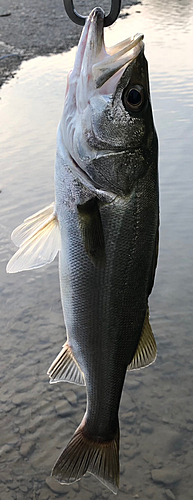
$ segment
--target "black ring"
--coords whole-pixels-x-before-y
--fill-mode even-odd
[[[69,17],[74,23],[79,25],[84,26],[87,17],[79,14],[78,13],[75,9],[73,4],[73,0],[63,0],[65,9],[67,14]],[[121,6],[121,0],[111,0],[111,8],[110,12],[104,19],[104,27],[106,27],[112,25],[116,20],[117,19],[120,12]]]

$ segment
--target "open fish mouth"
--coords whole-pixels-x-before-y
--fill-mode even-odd
[[[92,71],[96,86],[98,88],[102,87],[115,73],[119,72],[119,79],[125,68],[125,66],[132,62],[138,55],[143,45],[142,41],[144,37],[143,34],[138,33],[133,36],[128,38],[117,44],[111,47],[105,48],[106,54],[102,61],[94,64]],[[122,72],[119,71],[122,69]]]
[[[90,91],[93,87],[96,89],[101,89],[100,92],[105,94],[113,92],[126,66],[132,62],[137,57],[143,46],[143,34],[138,33],[122,41],[111,47],[107,48],[104,41],[104,12],[99,6],[92,11],[88,17],[80,39],[73,71],[71,76],[77,78],[82,78],[83,80],[82,85],[86,86]],[[104,84],[109,81],[110,80],[110,85],[106,86]]]

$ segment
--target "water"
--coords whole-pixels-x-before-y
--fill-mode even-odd
[[[160,150],[161,231],[159,264],[155,285],[150,303],[152,324],[158,347],[158,357],[156,363],[145,370],[127,375],[120,407],[121,439],[121,474],[118,500],[138,498],[142,500],[172,498],[179,500],[193,500],[193,478],[192,474],[193,452],[192,380],[193,374],[192,300],[193,290],[192,278],[193,212],[193,171],[192,167],[193,145],[193,1],[149,0],[128,10],[131,15],[119,19],[115,25],[106,31],[110,45],[136,32],[145,33],[146,53],[150,69],[151,90],[156,126],[159,134]],[[68,384],[49,386],[46,371],[64,342],[64,328],[60,301],[57,260],[48,267],[15,275],[6,275],[4,267],[16,248],[10,241],[10,232],[27,216],[53,201],[53,171],[57,125],[61,115],[64,98],[66,76],[72,65],[75,49],[66,54],[34,59],[23,64],[15,79],[4,86],[1,92],[1,150],[2,162],[0,184],[1,215],[0,222],[0,281],[1,303],[0,325],[1,345],[1,387],[0,490],[2,500],[44,499],[56,499],[59,493],[50,490],[56,486],[49,482],[50,471],[56,459],[82,418],[85,406],[85,389]],[[87,475],[81,482],[61,487],[60,498],[93,499],[113,496],[93,476]]]

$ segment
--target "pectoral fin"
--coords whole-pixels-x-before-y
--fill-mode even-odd
[[[157,351],[155,339],[149,321],[149,307],[147,310],[140,338],[135,354],[131,362],[128,366],[127,370],[133,370],[143,368],[153,363],[156,359]]]
[[[95,266],[99,266],[104,265],[105,259],[105,245],[104,238],[103,229],[99,207],[97,197],[91,199],[85,203],[77,206],[78,213],[79,219],[79,224],[83,242],[87,254],[93,262]]]
[[[30,217],[24,220],[24,223],[17,227],[13,232],[11,236],[13,242],[20,248],[13,256],[8,263],[6,269],[7,273],[12,273],[41,267],[53,261],[60,248],[60,233],[58,220],[54,210],[54,203],[41,210]]]

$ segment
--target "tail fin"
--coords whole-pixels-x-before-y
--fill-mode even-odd
[[[118,429],[115,437],[112,441],[103,442],[93,441],[84,436],[84,424],[81,424],[76,431],[67,446],[63,451],[56,462],[52,471],[52,475],[61,483],[70,484],[80,479],[87,471],[93,474],[107,487],[116,495],[119,484],[119,429]]]

